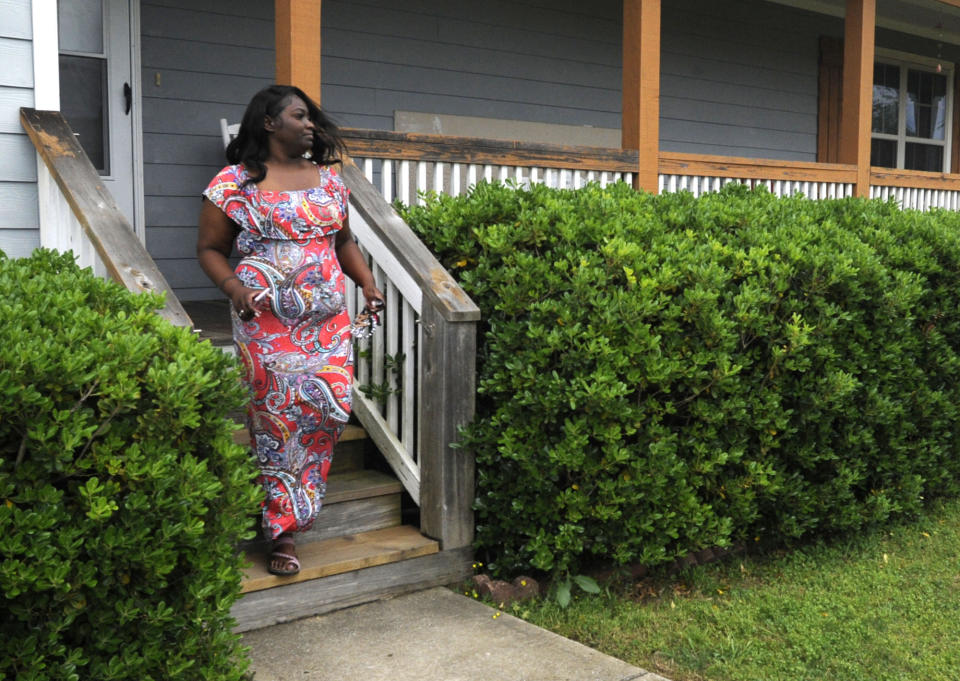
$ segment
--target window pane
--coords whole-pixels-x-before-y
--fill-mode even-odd
[[[102,0],[58,0],[58,21],[59,47],[60,51],[70,51],[103,54],[103,23]]]
[[[871,158],[870,162],[872,166],[896,168],[897,144],[895,140],[871,139]]]
[[[938,145],[930,145],[907,142],[905,148],[904,168],[910,170],[943,171],[943,147]]]
[[[945,132],[946,96],[946,77],[941,74],[910,69],[907,75],[906,134],[909,136],[943,140]]]
[[[891,134],[898,134],[898,115],[899,93],[900,70],[898,66],[876,63],[874,70],[873,103],[872,115],[872,132]]]
[[[99,58],[60,55],[60,85],[61,111],[96,169],[102,174],[109,174],[107,146],[106,125],[107,116],[105,99],[106,81],[106,60]]]

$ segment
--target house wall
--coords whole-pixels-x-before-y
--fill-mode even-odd
[[[756,0],[720,3],[709,0],[678,0],[663,3],[661,74],[661,150],[681,152],[804,161],[816,161],[817,129],[819,37],[825,35],[842,36],[843,26],[841,19]]]
[[[262,0],[142,0],[141,11],[144,179],[147,249],[181,300],[211,299],[220,295],[196,263],[195,255],[196,234],[201,192],[225,163],[219,118],[238,122],[251,95],[274,79],[274,3]]]
[[[588,5],[570,0],[323,0],[322,37],[323,107],[343,126],[393,130],[397,110],[603,128],[619,128],[621,112],[621,0],[596,0]],[[273,3],[251,0],[142,0],[142,53],[147,246],[182,299],[200,299],[218,295],[194,261],[194,245],[199,193],[223,162],[218,118],[238,121],[251,94],[274,78]],[[712,0],[671,0],[662,4],[661,149],[671,151],[802,161],[816,161],[818,52],[820,35],[843,36],[843,19],[758,0],[717,3]],[[929,52],[931,42],[880,30],[877,41],[888,48]]]
[[[31,6],[30,0],[0,0],[0,65],[0,122],[0,179],[0,247],[9,257],[23,257],[40,245],[37,188],[36,154],[19,122],[19,107],[34,107],[33,56]]]
[[[516,0],[477,3],[470,0],[421,0],[399,3],[394,0],[324,0],[323,31],[323,104],[344,126],[393,129],[395,110],[614,128],[620,128],[622,3],[618,0],[597,0],[593,3]],[[662,4],[661,146],[664,150],[795,160],[814,160],[816,155],[818,37],[822,34],[842,34],[841,20],[758,0],[718,3],[708,0],[673,0]]]

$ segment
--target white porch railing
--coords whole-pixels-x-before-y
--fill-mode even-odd
[[[843,198],[853,196],[856,173],[855,167],[846,165],[777,161],[663,152],[660,159],[659,192],[691,191],[696,197],[708,192],[719,191],[724,185],[734,182],[744,184],[751,188],[764,186],[777,197],[791,196],[799,192],[811,199]]]
[[[690,175],[672,175],[660,174],[659,179],[659,192],[688,191],[698,197],[705,193],[718,191],[724,186],[731,183],[743,184],[751,188],[764,186],[777,197],[785,197],[800,193],[809,199],[841,198],[853,196],[853,183],[779,180]]]
[[[474,465],[472,457],[453,448],[459,429],[473,418],[475,397],[476,325],[481,312],[357,167],[348,161],[341,172],[350,191],[350,226],[387,301],[382,316],[383,328],[359,343],[359,355],[355,365],[358,388],[354,393],[354,410],[369,435],[415,502],[420,506],[421,532],[439,540],[444,550],[469,546],[473,538]],[[352,315],[364,304],[362,293],[348,281],[348,303]]]
[[[511,181],[525,187],[536,184],[565,189],[577,189],[593,181],[605,186],[614,182],[633,183],[636,152],[584,147],[566,147],[495,140],[361,130],[345,130],[350,156],[387,201],[399,200],[407,206],[422,202],[421,193],[430,191],[454,196],[462,194],[479,181]]]
[[[906,171],[871,168],[871,178],[870,197],[886,200],[893,199],[904,209],[926,210],[937,208],[951,210],[960,210],[960,179],[955,175],[917,171]]]

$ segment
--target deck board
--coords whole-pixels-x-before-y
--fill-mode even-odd
[[[439,544],[435,541],[422,536],[417,529],[409,526],[398,526],[359,534],[339,537],[304,545],[298,548],[301,569],[299,574],[286,577],[271,575],[266,569],[266,555],[262,553],[253,553],[246,555],[252,564],[246,569],[241,592],[246,593],[295,583],[428,555],[439,551]]]

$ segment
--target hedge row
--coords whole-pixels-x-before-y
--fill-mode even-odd
[[[215,348],[156,316],[160,296],[137,296],[77,268],[71,256],[38,250],[30,259],[12,260],[0,254],[0,592],[0,679],[48,680],[243,679],[247,662],[231,628],[230,607],[239,594],[242,560],[234,548],[251,531],[251,512],[259,501],[251,462],[244,448],[233,444],[226,412],[244,403],[234,364]]]
[[[927,496],[960,493],[960,354],[960,217],[952,213],[901,212],[894,204],[861,200],[811,201],[799,197],[782,199],[735,185],[697,199],[686,193],[652,196],[618,185],[569,191],[481,184],[464,198],[430,197],[427,204],[404,214],[483,311],[478,365],[478,415],[465,437],[478,462],[478,544],[501,573],[533,568],[574,573],[589,559],[655,565],[699,549],[749,538],[788,538],[855,529],[918,510]]]

